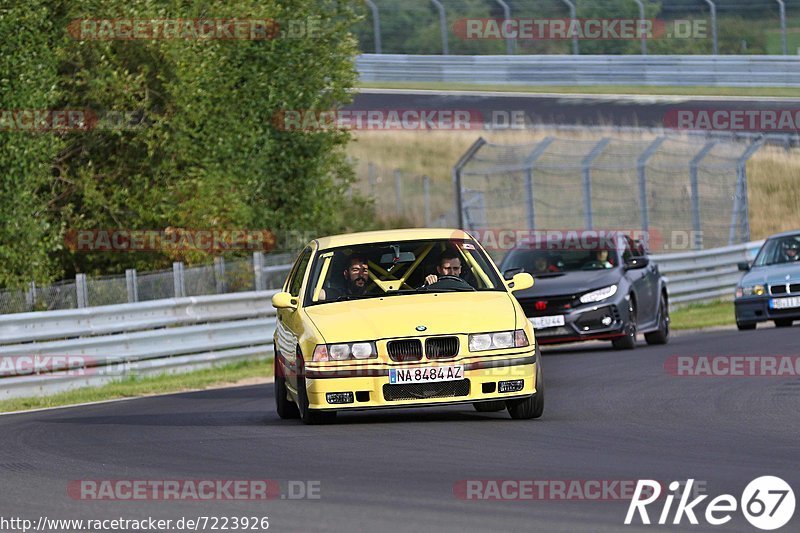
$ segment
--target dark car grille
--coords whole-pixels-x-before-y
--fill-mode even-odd
[[[770,285],[770,294],[776,295],[781,294],[786,294],[790,293],[794,294],[796,293],[800,293],[800,283],[795,283],[791,284],[780,284]]]
[[[388,341],[387,346],[388,354],[393,361],[401,362],[408,361],[419,361],[422,357],[422,342],[418,339],[405,339],[403,340]]]
[[[576,298],[573,296],[559,297],[521,300],[520,303],[526,316],[530,317],[543,316],[565,313],[572,309],[576,304]]]
[[[383,385],[383,393],[386,401],[395,401],[468,396],[470,389],[470,382],[468,378],[464,380],[432,383],[394,384],[387,384]]]
[[[459,341],[457,337],[452,336],[450,337],[440,337],[427,339],[425,345],[425,352],[428,359],[442,359],[454,357],[459,353]]]

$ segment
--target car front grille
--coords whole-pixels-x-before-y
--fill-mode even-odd
[[[422,342],[418,339],[405,339],[401,340],[388,341],[387,345],[387,350],[389,355],[392,360],[397,362],[414,361],[419,361],[422,357]]]
[[[571,310],[576,305],[577,299],[573,296],[560,296],[558,297],[520,300],[520,303],[526,316],[530,317],[547,316],[557,314],[562,314]]]
[[[454,357],[459,353],[459,339],[453,335],[448,337],[439,337],[427,339],[425,343],[425,352],[428,359],[444,359]]]
[[[383,385],[383,393],[386,401],[396,401],[469,396],[470,384],[469,378],[464,380],[443,382],[427,383],[399,384],[387,384]]]
[[[770,285],[769,290],[771,295],[790,294],[795,294],[800,293],[800,283],[793,283],[791,284],[778,284]]]

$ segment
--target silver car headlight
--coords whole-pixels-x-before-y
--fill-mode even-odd
[[[737,287],[736,292],[736,297],[751,296],[761,296],[767,293],[764,285],[757,284],[755,285]]]
[[[378,358],[377,350],[375,342],[370,341],[364,342],[342,343],[323,345],[317,345],[313,357],[313,361],[317,362],[334,361],[343,361],[351,359],[356,359],[361,360],[365,359]]]
[[[472,334],[469,335],[469,351],[474,352],[528,346],[529,342],[524,330],[516,330],[512,331],[506,331],[490,333]]]
[[[607,287],[592,291],[581,296],[579,301],[582,303],[591,303],[601,301],[606,299],[616,294],[618,287],[617,285],[612,285]]]

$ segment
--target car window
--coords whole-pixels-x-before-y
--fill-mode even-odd
[[[287,285],[289,293],[294,297],[298,297],[300,293],[303,278],[312,253],[310,248],[306,248],[298,259],[292,272]]]
[[[634,255],[634,248],[633,243],[629,236],[625,235],[624,237],[624,241],[621,243],[624,247],[622,251],[622,262],[627,263]]]

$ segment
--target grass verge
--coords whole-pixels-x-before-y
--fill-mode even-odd
[[[584,86],[570,85],[566,86],[558,85],[518,85],[453,83],[431,82],[398,82],[384,83],[371,82],[358,84],[358,88],[425,90],[482,91],[572,94],[594,94],[598,95],[613,94],[684,96],[740,96],[763,97],[800,97],[800,89],[794,88],[770,87],[717,87],[695,86],[651,86],[617,85]]]
[[[733,302],[716,302],[707,304],[695,304],[672,311],[670,315],[672,329],[679,330],[700,329],[721,326],[735,325],[734,310],[734,306]]]
[[[131,377],[99,387],[88,387],[49,396],[11,399],[0,401],[0,412],[10,412],[23,410],[45,408],[141,396],[199,390],[238,383],[248,379],[270,377],[273,373],[272,360],[260,360],[239,362],[213,368],[180,374],[165,374],[149,377]]]

